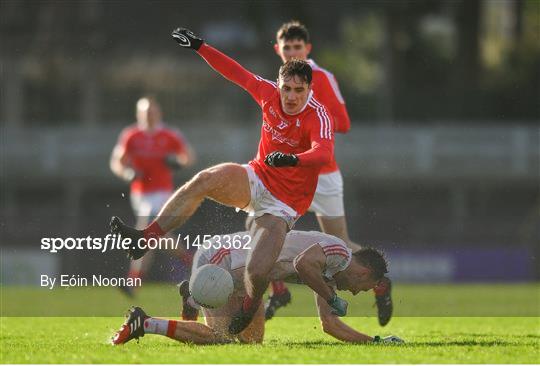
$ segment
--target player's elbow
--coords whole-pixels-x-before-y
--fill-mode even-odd
[[[349,132],[350,130],[350,124],[348,124],[344,126],[336,126],[335,132],[338,133],[345,134]]]

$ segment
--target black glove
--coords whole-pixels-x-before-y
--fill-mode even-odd
[[[183,165],[179,163],[177,158],[176,155],[172,154],[165,156],[164,161],[165,163],[170,169],[178,171],[178,170],[182,169]]]
[[[204,40],[195,35],[193,32],[185,28],[177,28],[170,34],[173,38],[181,47],[195,49],[193,50],[198,50],[204,42]]]
[[[278,151],[274,151],[266,156],[264,161],[268,165],[274,167],[289,167],[296,166],[298,162],[298,157],[293,154],[286,154]]]

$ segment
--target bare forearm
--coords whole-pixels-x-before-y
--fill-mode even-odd
[[[113,173],[118,177],[125,180],[129,180],[127,176],[133,171],[133,169],[123,164],[118,160],[111,160],[110,164],[110,168]]]
[[[323,278],[321,274],[321,268],[316,265],[317,264],[299,261],[295,267],[299,277],[302,281],[320,296],[327,301],[334,296],[334,292],[326,283]]]
[[[331,321],[325,323],[323,320],[323,328],[325,332],[335,338],[345,342],[358,343],[365,343],[372,342],[373,338],[369,336],[359,332],[350,327],[346,324],[336,318]]]

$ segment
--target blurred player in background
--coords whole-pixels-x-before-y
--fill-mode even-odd
[[[158,214],[159,210],[171,196],[174,187],[173,178],[173,171],[192,165],[195,159],[194,151],[180,132],[163,125],[161,107],[153,97],[143,97],[136,103],[136,124],[128,127],[123,130],[113,151],[110,161],[110,167],[113,173],[130,184],[130,198],[132,207],[137,220],[136,226],[142,228],[147,226],[152,218]],[[152,255],[136,260],[131,261],[128,277],[133,278],[139,278],[148,270],[152,259]],[[176,253],[189,264],[189,255],[182,253]],[[128,295],[132,295],[133,288],[128,287],[122,288]]]
[[[134,244],[145,238],[155,238],[183,225],[206,197],[223,204],[247,211],[256,218],[249,233],[253,238],[253,247],[247,259],[245,279],[246,295],[243,299],[242,306],[232,318],[229,329],[232,334],[238,334],[248,326],[259,308],[269,283],[268,275],[280,252],[287,232],[291,229],[298,218],[306,212],[313,198],[320,168],[331,159],[333,148],[333,136],[332,119],[324,107],[313,97],[311,89],[311,67],[304,61],[292,60],[284,64],[279,70],[277,83],[262,78],[250,72],[233,60],[206,43],[187,29],[179,28],[171,34],[181,47],[195,50],[208,64],[222,75],[250,93],[262,110],[261,136],[257,156],[247,165],[224,163],[202,171],[177,190],[150,225],[141,232],[124,225],[119,218],[113,217],[111,221],[111,233],[133,238]],[[129,251],[134,258],[142,256],[147,251],[133,244]],[[331,299],[327,299],[331,305],[337,306]]]
[[[381,338],[377,336],[372,337],[357,331],[338,318],[345,315],[347,308],[347,301],[340,299],[339,309],[330,306],[325,299],[337,296],[335,290],[348,291],[355,295],[362,291],[367,291],[375,287],[387,270],[387,263],[382,253],[372,248],[363,248],[353,253],[342,240],[336,237],[318,232],[291,231],[287,235],[278,259],[274,264],[270,274],[271,278],[306,284],[314,291],[320,320],[324,332],[344,342],[359,343],[381,342],[388,343],[403,343],[398,337],[392,336]],[[243,332],[236,336],[229,333],[227,326],[232,316],[241,308],[245,290],[243,282],[248,253],[245,249],[226,249],[215,244],[227,242],[226,235],[213,239],[208,249],[199,249],[194,259],[192,273],[202,266],[208,264],[214,264],[228,271],[233,278],[234,290],[227,304],[217,309],[202,308],[206,325],[195,321],[180,321],[149,317],[141,308],[135,307],[130,309],[127,320],[112,339],[113,344],[122,344],[148,334],[162,335],[182,342],[202,344],[231,343],[237,338],[242,343],[259,343],[263,341],[265,320],[261,303],[253,322]],[[194,301],[189,296],[188,282],[186,280],[181,288],[184,306]],[[238,235],[243,237],[248,232],[228,234],[229,237]]]
[[[334,75],[318,65],[308,57],[312,47],[308,30],[304,25],[297,21],[292,21],[282,25],[277,32],[274,48],[276,53],[284,63],[292,59],[306,60],[312,68],[313,72],[312,88],[315,98],[323,104],[332,116],[334,121],[334,132],[341,133],[347,133],[350,128],[350,120],[345,103]],[[321,230],[344,240],[351,249],[359,249],[360,245],[351,241],[348,234],[343,198],[343,179],[335,158],[334,153],[331,160],[322,167],[319,175],[317,188],[309,210],[316,214]],[[378,311],[378,318],[381,325],[386,325],[390,320],[393,308],[391,297],[391,282],[386,276],[381,279],[381,283],[374,289]],[[291,295],[284,282],[272,282],[272,293],[266,305],[265,314],[266,319],[271,319],[278,308],[287,305],[291,300]]]

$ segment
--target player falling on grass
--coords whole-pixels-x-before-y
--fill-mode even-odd
[[[193,150],[187,141],[178,130],[171,129],[162,122],[162,112],[158,103],[153,97],[144,97],[139,99],[136,105],[136,124],[128,127],[123,130],[113,150],[110,161],[110,167],[113,173],[130,184],[130,199],[137,221],[137,227],[145,227],[173,193],[173,171],[193,164],[195,157]],[[151,255],[140,259],[131,261],[128,278],[141,278],[143,274],[148,268],[151,261]],[[134,295],[132,287],[122,287],[123,291],[130,296]]]
[[[338,84],[333,74],[316,64],[312,59],[308,58],[312,48],[309,33],[306,27],[298,21],[292,21],[282,25],[277,32],[274,48],[276,53],[284,63],[292,59],[306,60],[312,68],[312,88],[315,98],[324,105],[333,118],[334,124],[334,132],[341,133],[347,133],[350,128],[350,120],[343,97],[340,92]],[[348,234],[343,198],[343,179],[333,153],[331,160],[321,168],[315,194],[309,210],[316,214],[321,230],[342,239],[353,249],[359,249],[359,245],[351,241]],[[378,311],[379,323],[384,327],[391,319],[393,308],[391,297],[391,281],[385,275],[374,289]],[[284,283],[278,281],[272,283],[272,294],[265,307],[265,319],[271,319],[278,308],[287,305],[291,300],[291,295]]]
[[[245,279],[246,295],[243,299],[242,306],[232,318],[229,328],[231,333],[237,334],[247,327],[258,309],[269,283],[268,275],[278,257],[287,232],[291,229],[298,217],[305,213],[310,205],[316,188],[320,167],[329,162],[333,153],[333,130],[331,117],[323,106],[313,96],[311,89],[312,70],[307,62],[299,60],[288,61],[280,68],[277,83],[262,78],[246,70],[238,63],[207,44],[187,29],[179,28],[171,34],[181,47],[195,50],[209,65],[226,78],[248,91],[262,109],[262,119],[261,138],[256,157],[247,165],[225,163],[203,170],[177,190],[162,209],[155,220],[144,230],[138,231],[123,224],[119,218],[113,217],[111,221],[111,233],[133,238],[134,245],[141,238],[159,237],[183,225],[206,197],[223,204],[245,210],[255,218],[250,234],[253,239],[253,249],[248,256],[245,268]],[[136,246],[130,251],[133,258],[144,256],[147,248],[142,249]],[[339,299],[329,297],[325,299],[331,307],[339,308]]]
[[[371,248],[364,248],[352,253],[345,243],[336,237],[318,232],[291,231],[287,235],[278,258],[271,268],[270,278],[307,284],[314,292],[320,320],[324,332],[342,341],[356,343],[382,342],[387,343],[402,343],[402,340],[394,336],[382,338],[369,336],[359,332],[345,324],[339,317],[345,315],[347,303],[336,296],[336,290],[349,291],[354,295],[374,288],[387,271],[387,264],[381,252]],[[183,342],[199,344],[229,343],[238,340],[245,343],[259,343],[263,342],[265,321],[262,303],[258,308],[253,321],[246,329],[236,336],[230,333],[228,327],[230,320],[242,306],[245,290],[243,279],[248,259],[248,252],[243,249],[226,249],[215,244],[227,242],[225,236],[212,239],[208,249],[200,249],[195,255],[192,274],[200,267],[207,264],[214,264],[228,271],[233,278],[234,290],[228,301],[223,307],[216,309],[202,308],[205,318],[205,324],[187,320],[181,321],[150,317],[139,307],[132,307],[125,322],[112,339],[113,344],[119,345],[148,334],[158,334]],[[181,287],[185,307],[194,301],[189,296],[188,284],[186,280]],[[340,306],[330,306],[327,301],[328,298],[336,299]],[[245,236],[247,232],[228,235]]]

